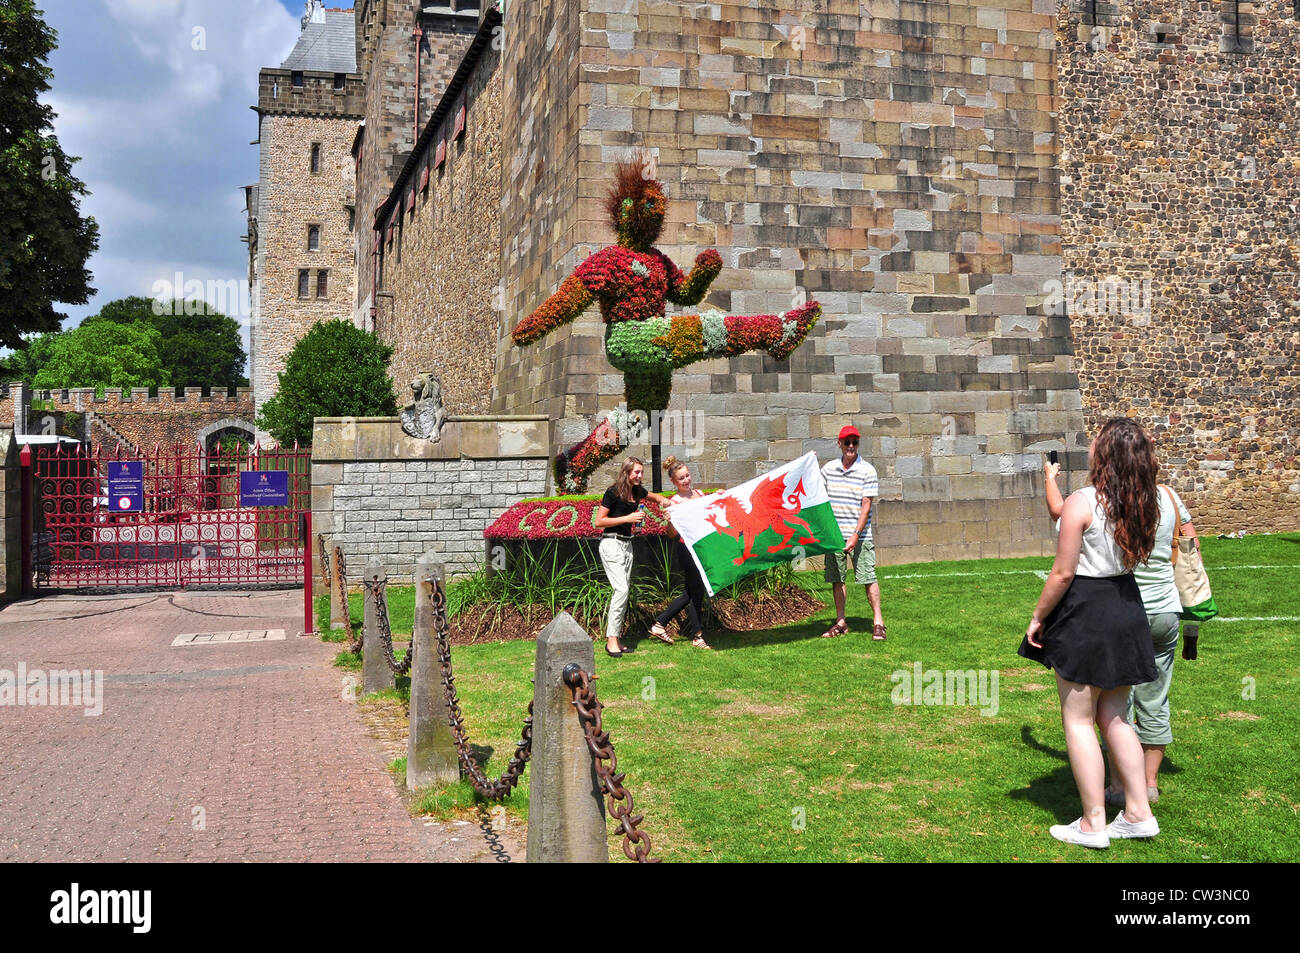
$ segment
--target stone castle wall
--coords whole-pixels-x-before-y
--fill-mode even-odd
[[[303,71],[301,85],[293,85],[294,70],[268,68],[259,71],[259,179],[253,227],[252,276],[255,292],[250,331],[250,378],[257,410],[275,394],[288,352],[316,321],[350,318],[354,309],[356,264],[351,231],[356,189],[350,146],[363,104],[364,89],[358,74],[345,74],[340,88],[333,73]],[[320,225],[319,251],[308,249],[308,226]],[[309,295],[299,297],[299,269],[310,271]],[[319,172],[311,172],[312,144],[320,145]],[[320,271],[327,271],[326,296],[317,295]]]
[[[486,42],[465,85],[437,104],[441,119],[432,126],[433,134],[395,186],[396,207],[392,241],[384,231],[384,287],[396,289],[381,336],[396,349],[389,367],[402,405],[412,398],[407,383],[419,372],[433,370],[441,378],[443,403],[451,415],[478,414],[489,411],[498,331],[501,236],[500,217],[502,168],[501,53]],[[463,134],[455,135],[456,117],[463,104],[465,111]],[[446,159],[439,167],[436,154],[441,142]]]
[[[352,582],[358,579],[368,560],[376,556],[383,564],[390,581],[411,582],[416,556],[432,549],[446,562],[449,576],[473,573],[483,562],[486,548],[483,531],[511,504],[544,494],[547,481],[548,423],[544,418],[456,417],[447,422],[437,443],[407,437],[396,418],[319,418],[314,427],[312,453],[312,530],[342,546]],[[324,586],[316,562],[316,586]]]
[[[376,295],[374,284],[374,213],[386,199],[415,144],[415,42],[413,34],[418,20],[422,30],[420,72],[420,104],[421,126],[426,121],[461,60],[469,40],[478,25],[478,11],[464,15],[421,15],[425,4],[417,0],[363,0],[357,3],[358,67],[365,77],[364,121],[357,175],[356,251],[357,259],[357,312],[365,327],[383,333],[390,318],[390,299]],[[369,313],[376,308],[373,322]]]
[[[38,390],[30,392],[30,400],[39,401],[43,409],[91,415],[107,424],[107,428],[91,426],[89,439],[96,444],[112,446],[118,440],[147,449],[157,444],[167,446],[177,443],[192,445],[209,433],[226,426],[253,425],[253,388],[243,386],[232,393],[219,391],[203,397],[202,388],[184,388],[182,394],[163,388],[152,398],[145,387],[126,391],[116,388],[105,389],[102,396],[96,396],[94,388],[75,388],[63,390]],[[4,425],[18,420],[16,401],[25,398],[26,391],[11,386],[5,400]],[[26,418],[29,431],[40,432],[41,410],[29,411]]]
[[[1136,20],[1102,3],[1098,25],[1091,23],[1085,3],[1062,19],[1059,54],[1063,248],[1074,300],[1068,302],[1090,432],[1114,414],[1134,415],[1155,432],[1165,476],[1185,498],[1200,530],[1278,531],[1300,529],[1300,444],[1297,347],[1300,342],[1300,151],[1294,112],[1300,97],[1300,27],[1289,0],[1242,4],[1245,42],[1238,45],[1219,5],[1159,0],[1143,5]],[[1109,294],[1099,294],[1106,279],[1116,279]]]
[[[503,308],[495,356],[496,370],[492,401],[495,411],[543,413],[554,419],[597,412],[598,404],[593,388],[569,388],[568,375],[575,366],[593,376],[604,361],[600,330],[585,320],[558,330],[525,351],[512,346],[509,330],[543,301],[579,261],[574,230],[577,217],[580,86],[577,78],[581,51],[581,3],[509,4],[503,24],[502,137],[504,148],[501,211],[501,287]]]
[[[733,485],[811,449],[829,459],[839,427],[852,420],[864,432],[864,454],[881,472],[881,542],[906,558],[1039,552],[1044,533],[1022,531],[1034,517],[1041,450],[1065,448],[1070,465],[1081,466],[1083,418],[1066,319],[1043,314],[1044,281],[1061,273],[1060,216],[1054,159],[1053,6],[1021,0],[996,5],[879,2],[870,7],[834,0],[814,11],[794,2],[749,5],[588,0],[565,8],[578,24],[520,23],[543,14],[513,9],[506,17],[506,42],[520,25],[522,50],[510,47],[531,92],[553,82],[545,113],[515,106],[507,78],[505,142],[521,144],[508,169],[503,233],[511,241],[515,181],[538,180],[534,203],[551,194],[555,206],[548,229],[534,223],[505,257],[510,325],[539,305],[581,258],[614,238],[600,206],[613,162],[643,148],[654,155],[671,204],[660,247],[686,268],[702,248],[718,247],[725,267],[706,303],[733,314],[786,311],[805,294],[822,302],[826,318],[808,342],[785,363],[759,354],[692,365],[675,374],[672,409],[697,428],[692,441],[664,446],[695,463],[701,483]],[[620,404],[623,380],[603,359],[601,318],[595,311],[529,349],[500,348],[497,408],[553,414],[570,440],[587,432],[585,416]],[[577,142],[576,195],[545,187]],[[984,524],[972,538],[934,522],[959,514]],[[514,278],[529,262],[537,278]],[[523,241],[540,233],[547,239],[539,248]]]

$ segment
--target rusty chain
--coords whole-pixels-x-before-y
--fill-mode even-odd
[[[374,610],[380,645],[386,662],[394,675],[403,676],[409,672],[414,654],[415,641],[413,637],[403,661],[399,664],[396,660],[392,642],[392,635],[386,596],[387,579],[376,577],[363,581],[363,587],[374,603]]]
[[[346,569],[342,547],[335,547],[333,551],[335,564],[332,579],[341,605],[348,648],[350,652],[356,653],[362,650],[363,640],[355,632],[351,621],[347,590]]]
[[[316,545],[318,558],[320,565],[320,573],[326,589],[332,585],[332,576],[329,558],[326,549],[325,542],[325,538],[323,534],[317,534],[316,539]]]
[[[530,701],[520,740],[505,772],[496,781],[487,777],[472,756],[468,735],[463,722],[463,714],[454,685],[455,678],[452,667],[445,593],[442,586],[425,581],[420,584],[432,587],[432,600],[435,611],[435,632],[438,648],[439,666],[452,730],[461,767],[477,793],[490,800],[503,800],[519,782],[522,772],[531,755],[533,722],[533,703]]]
[[[573,693],[573,704],[578,713],[602,788],[606,794],[609,813],[620,825],[623,833],[622,849],[628,858],[641,863],[660,863],[661,859],[648,857],[652,847],[649,835],[638,828],[644,817],[633,814],[634,807],[632,794],[621,783],[627,775],[617,772],[617,761],[613,744],[608,733],[603,730],[601,712],[604,706],[599,700],[594,682],[596,677],[588,673],[575,663],[570,663],[563,671],[563,680]]]

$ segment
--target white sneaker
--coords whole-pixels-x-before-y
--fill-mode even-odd
[[[1157,820],[1153,816],[1141,822],[1134,823],[1126,820],[1122,810],[1107,828],[1107,834],[1114,838],[1150,838],[1156,836],[1160,830]]]
[[[1082,817],[1067,825],[1055,825],[1050,828],[1050,832],[1053,837],[1063,842],[1076,844],[1092,848],[1108,848],[1110,840],[1109,829],[1097,832],[1085,832],[1081,826]]]

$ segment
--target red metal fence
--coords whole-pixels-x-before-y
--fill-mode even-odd
[[[251,447],[206,450],[200,446],[155,447],[151,452],[63,445],[33,447],[29,456],[32,477],[31,564],[35,587],[60,589],[237,585],[302,585],[305,541],[300,538],[300,516],[310,510],[310,450]],[[240,500],[240,472],[287,470],[288,505],[248,507]],[[137,512],[121,512],[119,500],[109,500],[109,464],[125,461],[141,461],[143,481],[142,508]]]

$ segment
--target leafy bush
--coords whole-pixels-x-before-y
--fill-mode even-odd
[[[320,417],[395,416],[397,411],[393,382],[386,369],[394,349],[381,342],[374,334],[357,328],[349,321],[341,319],[315,324],[288,355],[284,371],[279,374],[278,393],[264,404],[257,424],[273,435],[282,446],[311,444],[314,418]]]

